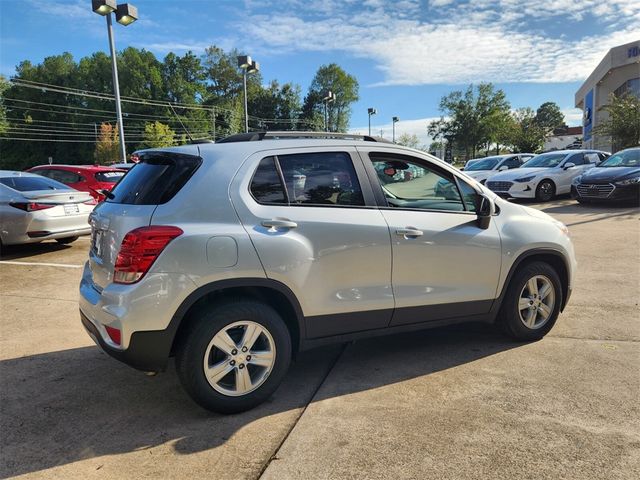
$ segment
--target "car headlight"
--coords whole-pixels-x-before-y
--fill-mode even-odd
[[[516,179],[515,178],[515,182],[518,182],[522,183],[531,181],[534,177],[535,179],[535,175],[531,175],[531,176],[524,177]]]
[[[635,177],[616,182],[616,184],[622,186],[635,184],[640,182],[640,176],[636,177]]]
[[[582,175],[575,177],[572,182],[572,184],[576,185],[580,183],[582,178]]]

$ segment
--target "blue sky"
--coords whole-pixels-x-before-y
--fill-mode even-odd
[[[426,120],[439,116],[438,105],[440,97],[471,82],[490,81],[505,90],[514,108],[528,106],[535,108],[545,101],[555,101],[565,112],[570,125],[579,125],[580,113],[573,109],[574,92],[611,47],[640,39],[640,2],[627,0],[398,0],[394,1],[316,0],[135,0],[141,20],[126,28],[116,24],[116,45],[119,50],[129,45],[153,51],[160,59],[170,51],[200,53],[211,43],[226,49],[236,47],[260,62],[264,80],[294,81],[306,90],[319,65],[336,62],[360,80],[360,101],[353,106],[351,129],[366,134],[368,106],[377,108],[379,115],[372,117],[372,127],[390,137],[391,116],[399,116],[396,133],[417,133],[426,143]],[[16,64],[25,58],[37,64],[47,56],[69,51],[78,59],[97,50],[108,50],[105,20],[91,12],[90,0],[0,0],[0,73],[12,75]]]

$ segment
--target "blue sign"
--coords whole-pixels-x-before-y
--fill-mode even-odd
[[[583,125],[583,142],[587,142],[591,139],[592,121],[594,97],[593,88],[585,95],[584,102]]]
[[[633,46],[628,49],[628,58],[637,57],[635,56],[640,56],[640,46]]]

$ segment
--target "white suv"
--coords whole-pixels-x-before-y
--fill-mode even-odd
[[[144,151],[139,161],[91,215],[92,245],[80,286],[81,320],[92,338],[110,355],[144,371],[162,371],[172,355],[184,387],[203,408],[234,413],[250,408],[270,397],[282,380],[295,352],[319,345],[461,322],[497,322],[513,339],[538,340],[551,329],[570,296],[576,261],[567,228],[544,213],[502,200],[463,173],[424,153],[366,137],[288,132],[238,135],[216,143]],[[452,186],[446,199],[435,194],[435,185],[444,181]]]

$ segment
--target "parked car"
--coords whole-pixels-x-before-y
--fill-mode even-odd
[[[90,234],[91,230],[87,218],[97,202],[89,193],[78,191],[56,181],[31,173],[0,170],[0,245],[35,243],[50,239],[54,239],[63,244],[73,242],[81,235]]]
[[[573,179],[595,166],[608,157],[609,153],[593,150],[565,150],[546,153],[535,156],[526,162],[518,169],[511,171],[501,172],[493,176],[486,183],[487,187],[499,195],[504,197],[537,199],[539,201],[549,201],[557,195],[569,193]]]
[[[102,191],[110,191],[113,187],[125,174],[126,170],[118,168],[108,167],[93,165],[41,165],[29,169],[26,171],[47,177],[62,183],[76,190],[87,192],[99,202],[104,200],[105,196]]]
[[[596,167],[575,178],[571,188],[571,196],[581,203],[621,201],[629,201],[636,204],[640,204],[640,146],[620,151],[611,156]]]
[[[82,323],[94,341],[110,355],[143,371],[164,371],[170,355],[175,355],[177,373],[188,394],[204,408],[226,413],[247,410],[266,400],[282,381],[295,352],[329,343],[469,321],[495,322],[517,341],[537,340],[549,332],[570,297],[576,260],[566,226],[542,212],[507,202],[451,166],[432,156],[376,139],[305,132],[303,140],[291,131],[232,136],[214,144],[191,145],[143,152],[138,163],[91,214],[92,240],[88,259],[81,278],[79,304]],[[445,200],[434,195],[434,184],[443,179],[455,185],[457,197]]]
[[[510,154],[487,157],[476,162],[465,168],[464,173],[482,184],[490,177],[495,174],[502,171],[518,168],[526,161],[534,157],[536,155],[523,153],[521,154]]]

